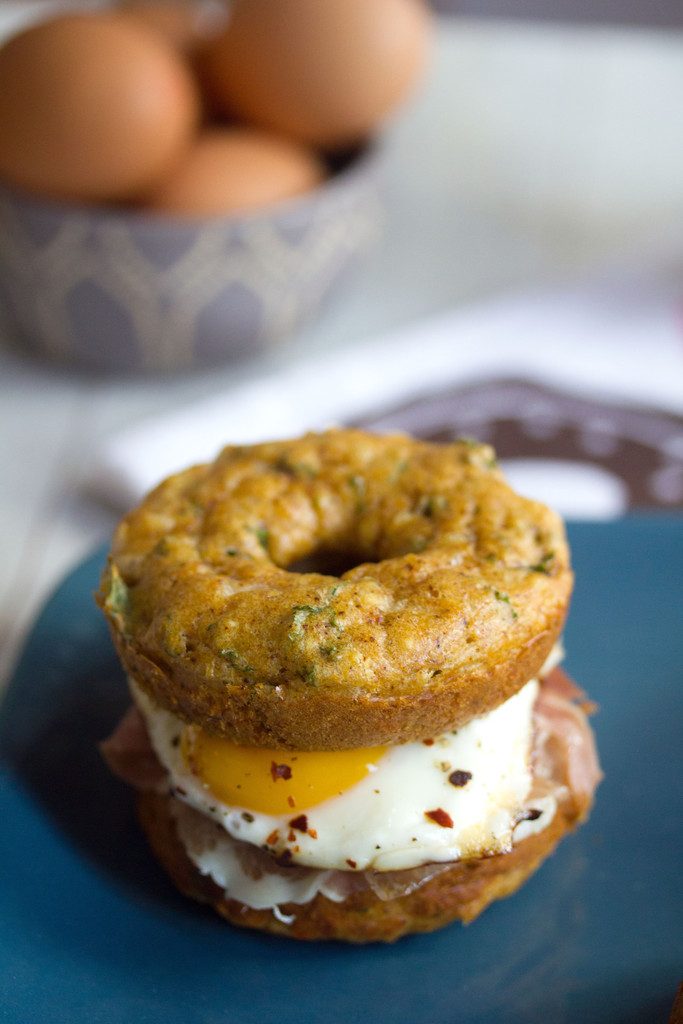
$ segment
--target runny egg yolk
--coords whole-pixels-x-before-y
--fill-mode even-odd
[[[273,815],[282,815],[309,808],[341,794],[363,779],[386,753],[387,748],[383,746],[336,751],[300,752],[238,746],[220,737],[211,735],[196,727],[187,727],[182,736],[182,754],[191,771],[198,776],[216,799],[226,804]]]

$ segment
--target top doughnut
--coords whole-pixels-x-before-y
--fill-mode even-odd
[[[549,508],[513,493],[497,467],[492,448],[465,440],[440,446],[400,435],[378,436],[355,430],[333,430],[291,441],[225,448],[213,464],[194,467],[165,480],[119,525],[98,596],[126,670],[155,701],[186,720],[245,745],[295,749],[337,749],[420,740],[461,725],[507,699],[538,672],[562,628],[573,583],[562,522]]]

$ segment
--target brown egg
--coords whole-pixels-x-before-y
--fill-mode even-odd
[[[125,200],[148,188],[174,164],[191,139],[198,120],[200,105],[196,86],[180,55],[157,33],[127,16],[112,14],[70,14],[32,26],[12,39],[0,50],[0,176],[17,186],[56,198],[85,201]]]
[[[199,52],[197,65],[208,95],[221,111],[311,144],[333,149],[362,141],[404,99],[420,75],[425,62],[430,20],[423,0],[234,0],[227,28]]]
[[[122,8],[125,13],[139,18],[150,27],[159,31],[174,45],[184,50],[190,50],[200,43],[221,31],[228,19],[227,7],[216,0],[122,0]]]
[[[147,205],[153,209],[177,214],[198,216],[228,214],[253,210],[293,197],[311,190],[324,179],[324,169],[319,157],[297,144],[251,128],[210,128],[202,133],[167,180],[148,196]]]

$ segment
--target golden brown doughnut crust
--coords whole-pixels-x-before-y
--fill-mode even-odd
[[[457,920],[468,923],[478,916],[490,903],[514,893],[554,850],[562,837],[579,822],[577,809],[571,801],[561,803],[551,823],[543,830],[518,843],[510,853],[457,863],[406,896],[383,901],[370,890],[353,893],[341,903],[334,902],[319,893],[308,905],[284,904],[279,908],[283,914],[296,918],[290,925],[276,919],[270,910],[255,910],[227,897],[210,878],[202,875],[188,857],[177,835],[171,811],[172,797],[147,791],[138,796],[138,815],[151,847],[178,889],[186,896],[210,905],[223,917],[233,924],[303,940],[336,939],[354,943],[391,942],[407,934],[432,931]]]
[[[514,494],[502,477],[490,447],[466,441],[440,446],[398,435],[378,436],[355,430],[335,430],[290,441],[224,449],[213,464],[195,467],[166,480],[120,523],[98,595],[124,666],[153,699],[181,717],[242,744],[297,749],[330,749],[412,741],[456,727],[504,702],[538,671],[563,626],[573,580],[561,520],[545,506]],[[337,576],[317,571],[287,572],[288,565],[322,554],[355,566]]]

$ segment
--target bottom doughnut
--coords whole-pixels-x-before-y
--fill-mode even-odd
[[[292,923],[277,919],[269,909],[256,910],[228,897],[210,878],[201,874],[188,857],[178,837],[172,811],[173,797],[147,790],[138,797],[138,815],[153,851],[178,889],[187,896],[209,905],[232,924],[306,941],[337,940],[354,943],[392,942],[407,934],[433,931],[457,920],[467,923],[473,920],[492,902],[514,893],[554,850],[564,835],[586,816],[589,808],[584,806],[579,810],[572,800],[561,801],[552,822],[542,831],[525,838],[508,853],[456,863],[409,894],[391,899],[380,899],[371,889],[353,892],[342,902],[335,902],[320,894],[306,904],[283,904],[279,909]]]

